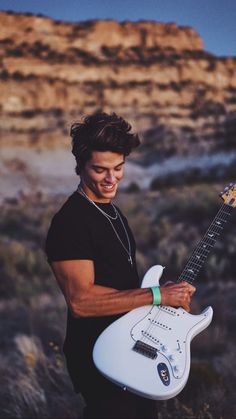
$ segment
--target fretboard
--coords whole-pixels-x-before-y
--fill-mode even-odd
[[[201,241],[200,241],[190,257],[185,267],[179,277],[177,282],[186,281],[192,283],[197,277],[209,254],[216,242],[224,228],[232,212],[233,208],[227,204],[223,204],[205,234]]]

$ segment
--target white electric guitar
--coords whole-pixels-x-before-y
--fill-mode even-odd
[[[148,306],[135,309],[124,315],[105,329],[96,341],[93,352],[94,363],[100,372],[111,381],[129,391],[150,399],[163,400],[176,396],[184,387],[188,379],[190,368],[190,345],[192,338],[206,328],[211,323],[213,312],[212,307],[207,307],[200,315],[193,315],[180,308],[175,308],[167,306]],[[188,261],[177,282],[184,281],[191,283],[195,280],[210,251],[224,227],[233,209],[236,205],[236,184],[231,184],[220,194],[224,202],[203,238],[199,243]],[[145,275],[142,284],[142,288],[157,286],[163,270],[162,266],[157,265],[150,268]]]

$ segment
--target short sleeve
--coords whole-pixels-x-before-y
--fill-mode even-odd
[[[52,221],[47,235],[45,249],[47,256],[49,262],[64,260],[85,259],[93,260],[94,256],[93,247],[88,225],[84,220],[80,218],[76,220],[74,217],[64,216],[55,215]]]

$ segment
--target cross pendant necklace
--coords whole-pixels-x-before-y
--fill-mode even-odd
[[[128,260],[131,265],[132,267],[133,265],[133,263],[131,255],[130,257],[129,255]]]

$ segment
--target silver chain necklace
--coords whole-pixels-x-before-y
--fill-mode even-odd
[[[126,229],[122,219],[120,215],[115,206],[111,203],[115,213],[115,217],[113,217],[108,214],[104,211],[93,201],[89,198],[83,189],[81,185],[79,185],[77,191],[79,193],[85,198],[94,206],[106,217],[110,224],[117,238],[121,244],[128,256],[128,260],[132,267],[133,263],[131,250],[131,246],[127,230]],[[118,217],[122,225],[127,239],[128,245],[128,250],[121,239],[112,222],[112,220],[116,220]]]

